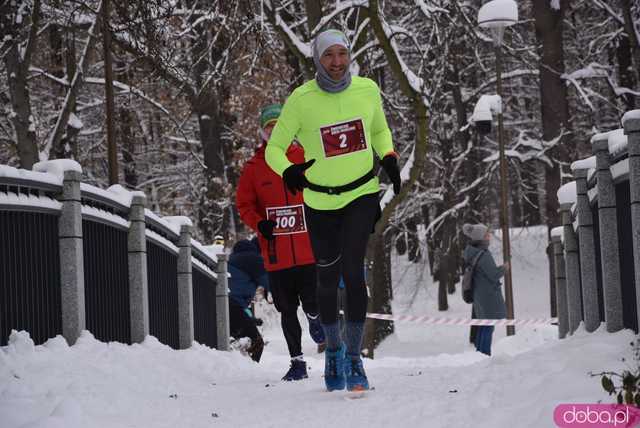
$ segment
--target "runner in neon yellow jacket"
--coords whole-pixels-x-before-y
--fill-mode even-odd
[[[331,93],[322,90],[314,79],[297,88],[286,101],[282,113],[266,148],[266,160],[270,167],[280,175],[292,164],[286,157],[286,150],[295,137],[304,148],[306,160],[315,159],[315,163],[306,171],[306,176],[310,183],[332,187],[347,184],[368,173],[373,168],[373,151],[381,160],[386,155],[394,152],[391,135],[383,110],[379,88],[375,82],[367,78],[354,76],[349,86],[341,92]],[[320,128],[360,118],[364,126],[366,148],[341,155],[326,157],[321,136]],[[378,177],[374,177],[365,184],[348,192],[337,195],[332,195],[307,189],[304,190],[304,202],[312,208],[323,210],[339,209],[360,196],[379,192]]]
[[[379,183],[373,172],[375,151],[397,194],[402,184],[390,133],[382,107],[380,92],[376,84],[370,79],[350,76],[349,67],[350,59],[349,44],[344,34],[335,30],[328,30],[318,35],[313,46],[317,77],[296,89],[286,102],[266,148],[265,157],[270,167],[283,177],[283,181],[292,192],[303,191],[305,220],[311,241],[317,269],[317,300],[321,323],[326,341],[324,382],[328,391],[347,389],[351,391],[363,391],[370,388],[361,357],[363,336],[367,305],[367,294],[364,273],[364,260],[369,235],[377,219],[380,208],[378,199]],[[346,307],[344,335],[341,334],[337,316],[337,290],[341,277],[345,285]],[[286,149],[295,136],[305,150],[305,163],[293,165],[286,157]]]

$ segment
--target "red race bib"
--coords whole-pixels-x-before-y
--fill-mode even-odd
[[[355,119],[353,120],[334,124],[319,128],[325,156],[326,158],[343,155],[367,149],[367,144],[362,119]]]
[[[267,218],[277,223],[273,231],[273,235],[285,235],[299,233],[303,233],[307,231],[303,205],[292,205],[294,206],[272,207],[267,207]]]

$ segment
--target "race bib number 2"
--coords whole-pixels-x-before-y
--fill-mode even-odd
[[[353,120],[334,124],[319,128],[325,156],[326,158],[348,154],[366,149],[367,145],[363,123],[361,119],[355,119]]]
[[[275,235],[284,235],[307,232],[303,205],[292,205],[294,206],[274,207],[267,207],[267,218],[276,222],[273,233]]]

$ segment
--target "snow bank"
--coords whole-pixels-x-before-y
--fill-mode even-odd
[[[223,250],[222,250],[215,254],[210,252],[207,247],[203,246],[200,242],[192,238],[191,243],[192,247],[194,247],[214,262],[217,262],[217,254],[221,252],[223,252]],[[218,247],[223,247],[221,246],[215,246]]]
[[[0,165],[0,178],[4,177],[8,178],[17,179],[29,180],[58,186],[62,186],[62,180],[59,176],[45,172],[41,172],[22,169],[15,168],[7,165]]]
[[[599,141],[608,140],[610,134],[614,132],[615,131],[606,131],[608,132],[598,133],[596,134],[591,137],[591,144],[593,144]]]
[[[107,191],[119,196],[118,200],[125,205],[129,207],[131,203],[133,196],[139,196],[146,197],[145,193],[141,191],[132,191],[127,189],[119,184],[115,184],[109,187],[108,187]]]
[[[574,171],[584,169],[590,170],[591,169],[595,169],[596,167],[596,158],[595,156],[591,156],[591,157],[579,160],[572,163],[570,167],[572,171]]]
[[[57,177],[61,182],[64,178],[64,171],[74,171],[82,173],[82,169],[79,163],[71,159],[55,159],[57,160],[40,161],[33,165],[33,171],[51,174]]]
[[[612,155],[616,155],[626,150],[627,148],[627,137],[624,133],[624,129],[619,129],[612,131],[609,135],[608,139],[609,151]]]
[[[572,181],[565,184],[561,186],[557,192],[558,201],[561,205],[566,204],[574,204],[577,200],[577,193],[576,182]]]
[[[139,427],[204,426],[202,422],[215,423],[211,415],[219,404],[216,389],[220,382],[231,382],[239,376],[255,375],[258,370],[257,364],[234,353],[220,352],[196,343],[187,350],[175,351],[149,335],[142,344],[129,345],[99,342],[88,331],[84,331],[74,346],[69,347],[60,335],[40,346],[35,346],[27,333],[12,331],[8,346],[0,349],[0,411],[3,428],[22,427],[45,427],[84,428],[93,426],[108,427],[134,426]],[[210,408],[207,413],[198,412],[194,415],[201,423],[191,424],[189,415],[180,415],[182,406],[195,402],[202,406],[206,395]]]
[[[146,216],[168,229],[177,236],[181,235],[180,234],[180,228],[173,224],[167,221],[162,217],[156,214],[152,211],[148,209],[145,209],[145,216]]]
[[[223,245],[216,245],[218,244],[210,245],[202,245],[200,244],[202,250],[207,254],[215,261],[217,262],[218,258],[217,257],[218,254],[225,254],[225,249]]]
[[[563,237],[563,232],[564,228],[561,226],[557,227],[556,227],[551,230],[550,234],[552,238],[555,237]]]
[[[632,110],[627,112],[622,116],[621,123],[624,128],[624,126],[626,121],[631,120],[635,120],[640,119],[640,109],[635,109],[637,110]]]
[[[613,180],[617,180],[629,174],[629,159],[627,158],[611,166],[610,168],[612,175]]]
[[[193,224],[190,218],[185,216],[165,216],[161,218],[166,222],[170,224],[175,227],[176,230],[180,231],[181,227],[184,225],[191,227],[193,227]]]
[[[82,193],[98,196],[99,198],[114,202],[119,205],[126,207],[130,207],[131,200],[130,196],[100,188],[86,183],[81,183],[80,186]]]
[[[104,199],[115,202],[119,205],[129,208],[131,205],[132,198],[135,196],[146,196],[144,192],[140,191],[132,191],[127,189],[120,184],[116,184],[104,189],[85,183],[81,183],[81,191],[84,193],[92,194]]]

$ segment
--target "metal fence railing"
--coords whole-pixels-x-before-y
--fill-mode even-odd
[[[177,349],[179,345],[178,318],[178,296],[177,265],[178,257],[177,248],[175,252],[152,242],[147,242],[147,263],[149,271],[149,324],[150,334],[156,337],[161,342],[169,345]]]
[[[206,271],[198,265],[194,264],[193,275],[193,297],[194,305],[193,309],[194,317],[194,337],[197,342],[210,346],[214,346],[217,342],[217,334],[216,321],[217,317],[216,306],[216,291],[215,287]]]
[[[127,250],[127,231],[110,225],[85,218],[82,223],[83,243],[86,327],[97,339],[105,342],[114,341],[125,343],[131,343],[128,269]]]
[[[0,265],[0,344],[6,344],[11,329],[28,330],[35,342],[42,343],[48,338],[62,333],[60,281],[60,265],[58,249],[58,216],[49,212],[23,211],[10,211],[0,209]]]
[[[220,248],[205,247],[191,238],[191,223],[186,217],[161,217],[144,208],[146,196],[140,192],[129,192],[118,186],[105,190],[81,183],[81,171],[77,163],[67,160],[40,162],[29,172],[0,164],[0,314],[0,346],[7,345],[11,330],[27,330],[37,345],[61,333],[71,345],[85,328],[100,340],[127,343],[141,342],[150,333],[160,341],[176,349],[190,347],[193,340],[223,350],[228,349],[228,326],[226,257]]]

